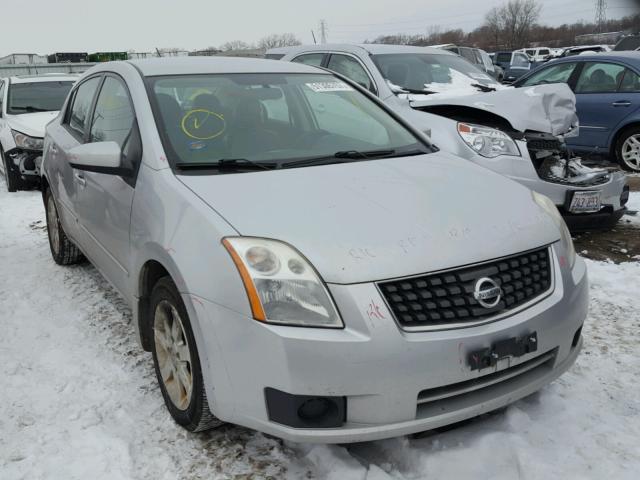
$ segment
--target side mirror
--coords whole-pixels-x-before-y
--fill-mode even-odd
[[[129,173],[129,169],[123,168],[121,162],[122,154],[120,146],[116,142],[110,141],[105,142],[100,142],[83,144],[72,148],[69,152],[69,160],[71,167],[75,169],[99,173],[115,175],[125,175]]]

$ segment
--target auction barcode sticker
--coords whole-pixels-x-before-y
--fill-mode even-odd
[[[335,81],[337,82],[322,82],[306,83],[306,86],[315,92],[324,92],[347,91],[353,91],[353,88],[343,82]]]

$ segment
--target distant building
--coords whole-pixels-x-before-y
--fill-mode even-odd
[[[34,53],[15,53],[0,58],[0,65],[23,65],[42,64],[47,63],[47,57],[43,55],[39,55]]]
[[[211,48],[211,49],[196,50],[196,51],[189,52],[189,56],[213,56],[222,53],[222,51],[218,49]]]

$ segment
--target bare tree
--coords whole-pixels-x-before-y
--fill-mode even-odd
[[[235,40],[227,42],[220,46],[220,50],[225,51],[244,50],[252,48],[253,47],[249,44],[243,41],[239,40]]]
[[[494,7],[485,15],[485,25],[487,32],[491,35],[494,47],[497,51],[500,47],[500,39],[505,29],[504,17],[501,12],[502,8]]]
[[[542,6],[535,0],[511,0],[499,9],[499,15],[503,17],[504,27],[504,39],[508,48],[515,49],[526,46],[532,28],[540,16]]]
[[[273,34],[262,38],[258,43],[258,47],[266,50],[272,48],[301,45],[301,41],[292,33],[285,33],[281,34]]]

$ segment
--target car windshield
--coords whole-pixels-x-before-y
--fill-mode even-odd
[[[430,153],[433,149],[408,130],[381,107],[351,86],[330,74],[270,74],[255,74],[181,75],[149,78],[148,83],[153,107],[163,144],[172,164],[180,168],[208,168],[215,173],[222,172],[221,164],[233,165],[235,169],[253,167],[275,168],[306,165],[322,159],[337,162],[356,161],[365,159]]]
[[[10,114],[20,114],[47,111],[58,111],[62,106],[74,82],[70,81],[48,81],[44,82],[17,83],[9,85],[7,111]]]
[[[474,85],[481,85],[495,87],[496,83],[489,75],[457,55],[436,54],[402,53],[404,54],[385,54],[373,55],[373,60],[382,75],[390,84],[413,92],[418,91],[426,91],[430,94],[459,89],[468,89]]]

